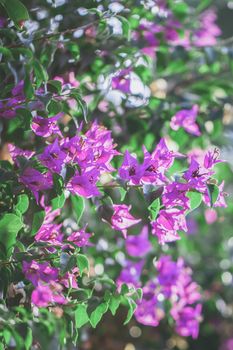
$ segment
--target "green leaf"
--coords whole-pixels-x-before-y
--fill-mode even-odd
[[[62,176],[61,176],[58,174],[54,173],[53,176],[53,182],[54,188],[57,194],[60,196],[63,194],[63,186],[64,188],[63,180]]]
[[[36,87],[39,88],[44,81],[45,83],[48,79],[48,75],[47,72],[44,68],[40,63],[38,60],[34,60],[33,63],[33,67],[36,79]]]
[[[34,96],[34,91],[30,77],[30,73],[27,71],[25,72],[24,83],[24,92],[27,98],[30,99]]]
[[[63,252],[60,257],[61,272],[63,275],[67,272],[72,270],[76,265],[76,261],[77,261],[76,257],[74,255],[70,255],[67,253],[65,253]]]
[[[23,121],[25,129],[30,129],[31,123],[33,117],[31,113],[28,109],[23,108],[19,107],[21,108],[17,108],[16,113]]]
[[[85,209],[85,205],[84,198],[80,196],[75,195],[71,195],[71,200],[75,216],[76,216],[77,222],[78,223],[79,223]]]
[[[82,276],[84,270],[88,270],[86,271],[89,272],[89,262],[86,256],[82,254],[78,254],[77,257],[77,267],[78,265],[80,275]]]
[[[87,305],[85,304],[79,304],[76,309],[75,312],[75,322],[76,328],[80,328],[84,325],[89,321],[89,317],[87,313]]]
[[[119,295],[113,295],[110,300],[109,304],[109,308],[113,316],[117,313],[116,312],[120,305],[121,301],[121,296]]]
[[[54,210],[59,209],[57,208],[62,208],[64,205],[66,198],[63,192],[61,195],[59,195],[51,200],[52,208]]]
[[[0,220],[0,243],[4,246],[5,252],[6,257],[9,257],[11,254],[14,246],[16,242],[16,238],[18,233],[23,226],[23,222],[22,222],[20,217],[14,214],[10,213],[7,213],[1,217]]]
[[[63,106],[61,101],[58,101],[54,99],[51,99],[48,103],[46,108],[47,108],[48,111],[50,115],[55,115],[59,113],[63,110]]]
[[[106,313],[108,309],[108,303],[106,302],[103,303],[97,306],[97,308],[91,313],[90,318],[90,322],[93,328],[97,327],[96,326],[100,321],[104,313]]]
[[[7,47],[0,46],[0,54],[4,55],[6,58],[10,60],[14,58],[13,57],[10,49],[6,48]]]
[[[0,2],[5,8],[8,14],[8,15],[18,28],[19,27],[20,27],[23,21],[27,20],[29,19],[29,15],[27,9],[20,0],[0,0]]]
[[[32,222],[32,226],[31,233],[32,235],[36,234],[43,223],[45,216],[45,211],[40,207],[38,205],[34,211],[34,213]]]
[[[125,326],[131,319],[137,307],[137,305],[134,300],[128,297],[126,298],[129,308],[126,319],[124,323]]]
[[[204,0],[200,1],[196,9],[196,12],[199,13],[201,12],[213,2],[213,0]]]
[[[119,16],[116,16],[120,21],[122,25],[122,30],[124,35],[127,39],[129,41],[131,37],[131,30],[129,21],[126,18],[122,16],[117,15]]]
[[[211,207],[213,207],[213,206],[217,199],[219,195],[219,189],[217,185],[213,184],[207,184],[207,189]]]
[[[150,217],[153,222],[156,218],[158,214],[160,207],[160,201],[158,197],[157,199],[156,199],[152,202],[148,208],[148,209],[150,213]]]
[[[190,207],[190,208],[191,209],[187,210],[186,214],[190,213],[192,211],[198,207],[199,207],[202,201],[202,194],[198,192],[194,191],[191,191],[187,192],[187,197],[191,200],[189,201]]]
[[[18,196],[17,197],[17,203],[14,208],[16,212],[20,212],[18,213],[23,214],[28,210],[29,204],[29,200],[27,195],[26,194],[22,194]]]
[[[27,334],[24,342],[26,350],[30,350],[31,348],[33,339],[32,330],[33,329],[29,328],[27,330]]]
[[[51,92],[60,94],[62,90],[62,83],[60,81],[56,80],[49,80],[47,83],[49,91],[50,89],[51,91]]]
[[[83,100],[81,95],[77,92],[75,92],[73,91],[70,95],[70,97],[74,98],[76,100],[80,110],[86,123],[87,123],[87,118],[88,110],[86,102]]]

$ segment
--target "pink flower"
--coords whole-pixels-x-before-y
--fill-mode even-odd
[[[41,281],[46,282],[56,281],[58,277],[58,269],[56,268],[51,267],[47,262],[45,263],[38,263],[37,261],[33,260],[30,262],[23,261],[23,271],[25,275],[26,278],[31,281],[34,286],[37,286]]]
[[[159,212],[159,216],[158,217],[155,221],[151,223],[152,227],[152,234],[156,235],[158,237],[159,243],[159,244],[163,244],[168,242],[172,242],[180,239],[180,237],[177,232],[178,230],[182,230],[187,231],[187,228],[185,219],[184,210],[183,211],[176,208],[171,208],[169,209],[163,209]]]
[[[198,125],[196,124],[196,120],[198,112],[199,109],[197,105],[194,105],[191,110],[183,109],[178,112],[172,117],[170,125],[173,130],[178,130],[181,126],[187,132],[196,136],[200,136],[201,134]]]
[[[124,159],[122,164],[120,168],[119,169],[119,174],[120,178],[124,180],[128,180],[130,184],[137,185],[139,184],[144,172],[144,167],[138,163],[137,159],[133,156],[126,150],[124,155]]]
[[[63,287],[59,284],[54,282],[49,285],[38,285],[37,287],[32,293],[31,299],[33,304],[38,307],[46,307],[51,304],[56,303],[61,304],[65,304],[66,300],[64,296],[61,292]]]
[[[131,286],[136,287],[140,287],[141,283],[140,282],[140,278],[142,270],[144,265],[144,261],[142,260],[138,262],[134,262],[127,260],[125,265],[121,271],[121,272],[118,278],[117,279],[117,286],[119,287],[124,283],[126,283],[129,287]]]
[[[127,236],[127,229],[132,226],[135,225],[141,221],[141,219],[135,219],[129,212],[131,208],[131,206],[123,205],[113,205],[114,212],[111,219],[112,228],[116,230],[118,230],[122,232],[125,239]]]
[[[36,199],[37,203],[39,202],[39,191],[44,191],[52,188],[53,184],[51,173],[47,173],[43,174],[37,170],[33,168],[27,167],[19,177],[19,181],[23,183],[29,190],[31,190]]]
[[[187,337],[188,336],[192,336],[193,339],[196,339],[198,337],[199,329],[199,324],[201,320],[201,316],[202,306],[199,304],[194,307],[190,306],[186,306],[184,307],[179,305],[179,303],[174,305],[171,311],[171,316],[175,319],[176,323],[176,330],[179,335]]]
[[[162,304],[158,302],[158,294],[157,285],[153,282],[149,281],[143,288],[143,296],[142,300],[138,302],[138,304],[137,308],[135,312],[135,317],[138,322],[144,325],[150,326],[157,327],[162,319],[164,318],[165,314]]]
[[[18,156],[22,156],[26,158],[26,159],[30,159],[35,153],[34,151],[26,150],[21,149],[12,144],[8,144],[8,149],[11,156],[14,162],[19,166],[19,163],[17,159]]]
[[[94,169],[84,172],[81,176],[77,171],[74,177],[69,181],[67,185],[67,189],[73,194],[78,194],[78,195],[83,197],[90,198],[96,196],[100,196],[100,193],[96,185],[99,175],[98,170]]]
[[[61,117],[61,114],[56,115],[56,116],[48,118],[42,118],[44,117],[37,116],[33,118],[31,127],[35,134],[39,136],[46,137],[51,136],[49,135],[56,134],[61,135],[60,129],[59,128],[57,124],[57,120]]]
[[[212,224],[217,221],[218,217],[216,210],[208,208],[207,210],[206,208],[204,215],[205,215],[205,219],[207,223],[208,224]]]
[[[66,157],[66,153],[62,151],[58,142],[58,141],[57,137],[54,142],[45,148],[42,154],[38,157],[42,164],[44,165],[53,172],[60,173],[64,164]]]
[[[46,224],[44,223],[40,228],[35,237],[35,240],[38,241],[42,241],[50,243],[52,245],[57,246],[61,246],[62,244],[62,240],[63,236],[60,229],[61,227],[61,225],[53,224],[50,223]]]
[[[126,238],[126,250],[129,255],[133,257],[142,257],[146,255],[152,248],[152,246],[148,238],[148,226],[143,226],[143,228],[139,235],[131,235]]]
[[[78,230],[80,231],[72,232],[72,233],[67,239],[67,241],[71,242],[78,246],[79,247],[87,246],[90,245],[89,240],[89,239],[92,235],[91,234],[86,232],[86,226],[85,228]]]

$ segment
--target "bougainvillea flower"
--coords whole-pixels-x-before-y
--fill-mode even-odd
[[[127,229],[132,226],[135,225],[141,221],[141,219],[137,219],[132,216],[129,212],[131,208],[131,206],[123,205],[113,205],[114,212],[111,219],[112,228],[116,230],[118,230],[122,232],[125,239],[127,236]]]
[[[37,261],[33,260],[30,262],[23,261],[23,271],[25,275],[26,278],[30,281],[31,281],[34,286],[37,286],[41,281],[46,282],[56,281],[58,277],[58,269],[50,266],[47,262],[43,263],[38,263]]]
[[[204,214],[205,216],[206,223],[209,225],[212,224],[217,221],[218,217],[218,215],[216,211],[216,210],[209,208],[207,209],[206,209]]]
[[[167,255],[167,256],[164,255],[159,258],[158,262],[156,262],[156,266],[158,273],[158,280],[163,289],[163,292],[165,292],[166,296],[170,296],[171,292],[171,288],[176,284],[183,265],[171,260],[171,257]]]
[[[67,239],[67,241],[71,242],[78,246],[79,247],[87,246],[90,245],[89,240],[89,238],[93,235],[91,234],[86,232],[86,226],[85,228],[78,230],[80,231],[72,232]]]
[[[144,172],[144,168],[143,166],[139,164],[136,158],[130,154],[128,150],[126,150],[124,156],[123,162],[120,168],[119,169],[119,174],[120,178],[124,180],[129,181],[130,184],[137,185],[139,184]]]
[[[131,286],[139,288],[141,284],[140,282],[140,278],[143,266],[144,266],[144,260],[142,260],[138,262],[134,262],[127,260],[118,278],[117,279],[117,284],[119,288],[123,283],[126,283],[129,287]]]
[[[30,159],[35,153],[34,151],[26,150],[21,149],[12,144],[8,144],[8,149],[13,161],[19,166],[17,159],[18,156],[22,156],[26,158],[26,159]]]
[[[71,288],[76,289],[78,288],[77,279],[77,278],[79,275],[78,268],[73,268],[71,272],[69,271],[64,274],[64,275],[59,278],[59,283],[63,285],[67,288]]]
[[[134,315],[137,321],[142,324],[155,327],[159,325],[160,321],[164,318],[165,314],[165,312],[162,306],[162,305],[158,300],[158,294],[157,285],[153,282],[149,281],[143,288],[143,295],[142,300],[137,302],[137,308]]]
[[[152,246],[148,238],[148,226],[144,226],[141,231],[139,235],[131,235],[126,238],[126,250],[129,255],[133,257],[142,257],[146,255],[152,248]]]
[[[165,186],[162,197],[162,201],[163,205],[167,208],[176,207],[181,207],[184,209],[189,209],[189,204],[190,200],[186,195],[186,194],[189,189],[189,185],[184,183],[174,182],[171,183],[166,186]]]
[[[45,224],[45,222],[40,228],[35,237],[35,240],[38,241],[42,241],[50,243],[51,245],[60,246],[62,245],[62,240],[63,236],[60,229],[61,229],[61,225],[53,224],[49,223]]]
[[[203,164],[206,169],[212,169],[214,165],[218,163],[223,162],[224,161],[219,159],[220,155],[220,153],[219,149],[215,148],[212,150],[208,151],[205,155],[204,160],[204,164]]]
[[[207,10],[201,14],[200,19],[200,26],[195,32],[194,30],[193,41],[195,46],[200,47],[214,46],[217,42],[217,37],[221,35],[221,31],[217,24],[215,22],[217,17],[215,12],[213,9],[209,9]]]
[[[112,79],[112,88],[115,89],[122,91],[124,93],[130,93],[130,76],[129,74],[131,70],[129,67],[128,69],[124,69],[118,72]]]
[[[42,164],[52,171],[57,172],[55,173],[60,173],[61,171],[66,158],[66,153],[62,151],[58,142],[58,141],[57,137],[52,144],[47,146],[44,150],[42,154],[38,157]]]
[[[202,308],[201,304],[198,304],[194,307],[190,306],[182,307],[180,307],[179,304],[175,305],[174,305],[171,311],[171,314],[174,319],[176,323],[176,330],[178,334],[185,337],[190,336],[194,339],[198,338],[199,328],[199,324],[201,320],[201,314]]]
[[[196,189],[197,191],[204,192],[206,191],[206,184],[210,177],[213,173],[214,172],[210,170],[205,168],[198,163],[194,158],[191,158],[191,162],[189,167],[187,171],[185,171],[183,177],[193,189]]]
[[[162,209],[159,213],[159,215],[156,221],[151,222],[152,228],[152,234],[156,235],[158,238],[159,243],[162,244],[169,242],[175,241],[180,239],[180,237],[177,232],[177,230],[180,230],[187,231],[186,221],[185,219],[184,210],[180,210],[176,208],[171,208],[169,209]]]
[[[38,285],[37,287],[32,293],[31,299],[33,304],[38,307],[46,307],[51,304],[56,303],[61,304],[65,304],[66,300],[64,296],[61,292],[62,292],[62,287],[60,284],[56,283],[52,283],[49,285]]]
[[[49,172],[44,174],[33,168],[27,167],[19,177],[19,181],[23,183],[29,190],[31,190],[36,199],[36,200],[38,204],[39,198],[39,193],[40,191],[44,191],[52,188],[53,184],[52,176]]]
[[[227,207],[227,204],[225,198],[229,195],[225,192],[224,191],[224,181],[218,186],[218,190],[219,192],[217,198],[214,204],[213,203],[213,207]],[[203,195],[203,200],[206,205],[211,206],[210,197],[208,192],[207,189],[206,190]],[[217,186],[216,184],[215,186]]]
[[[184,109],[179,111],[172,117],[170,125],[173,130],[178,130],[181,126],[187,132],[196,136],[200,136],[200,131],[198,126],[196,123],[196,119],[198,114],[199,108],[196,104],[190,110],[186,109]]]
[[[100,196],[100,193],[96,185],[96,183],[98,179],[98,171],[95,169],[91,169],[91,170],[84,172],[81,176],[77,171],[73,178],[69,181],[67,185],[67,189],[73,194],[77,194],[84,197],[89,198],[96,196]]]
[[[56,134],[61,135],[60,129],[59,128],[57,124],[57,120],[61,117],[61,113],[57,115],[49,118],[42,118],[44,117],[37,116],[33,118],[31,127],[35,134],[42,137],[47,137],[53,134]]]
[[[144,169],[144,174],[142,178],[142,183],[151,183],[155,185],[162,185],[168,182],[167,177],[166,179],[165,173],[172,165],[176,157],[183,157],[183,155],[177,152],[168,149],[164,138],[163,137],[157,145],[155,149],[151,154],[147,151],[145,147],[143,148],[144,154],[144,160],[143,165]]]

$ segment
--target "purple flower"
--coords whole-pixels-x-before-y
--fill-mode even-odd
[[[192,156],[190,165],[187,171],[184,172],[183,178],[187,181],[191,188],[201,192],[205,192],[206,190],[206,185],[207,181],[213,173],[214,172],[209,170],[203,167],[202,167]]]
[[[165,139],[162,138],[151,155],[144,146],[144,160],[143,164],[144,170],[144,174],[142,178],[142,182],[145,183],[157,185],[162,185],[168,182],[165,176],[165,172],[171,167],[176,157],[184,157],[180,153],[174,152],[168,149],[166,144]]]
[[[158,300],[158,294],[157,285],[150,281],[143,287],[143,296],[142,300],[138,302],[138,305],[134,315],[137,321],[142,324],[155,327],[159,325],[161,319],[163,319],[165,315],[165,313],[161,303]]]
[[[133,257],[142,257],[146,255],[152,248],[152,246],[148,238],[148,226],[144,226],[141,231],[139,235],[131,235],[126,238],[126,250],[129,255]]]
[[[61,304],[65,304],[66,300],[64,296],[61,292],[62,292],[62,286],[57,283],[52,283],[49,285],[38,285],[36,289],[32,292],[32,296],[31,296],[33,304],[38,307],[46,307],[51,304],[56,303]]]
[[[184,209],[189,209],[189,199],[186,195],[186,194],[189,189],[189,185],[182,183],[174,182],[165,186],[162,198],[163,205],[167,208],[176,207],[181,207]]]
[[[137,185],[139,184],[144,172],[144,170],[143,166],[139,164],[136,158],[134,157],[126,150],[124,155],[124,159],[122,164],[120,168],[119,169],[119,174],[120,178],[124,180],[128,180],[130,184]]]
[[[194,307],[190,306],[186,306],[184,307],[178,303],[174,305],[171,311],[171,314],[174,319],[176,323],[176,330],[179,335],[187,337],[188,336],[192,336],[193,339],[196,339],[198,337],[199,329],[199,324],[201,320],[201,314],[202,308],[201,304],[199,304]]]
[[[198,125],[196,124],[196,120],[198,113],[199,109],[197,105],[194,105],[191,110],[183,109],[178,112],[172,117],[170,125],[173,130],[178,130],[181,126],[187,132],[196,136],[200,136],[201,134]]]
[[[12,144],[8,144],[8,149],[11,156],[14,162],[19,166],[17,159],[18,156],[22,156],[26,158],[26,159],[30,159],[35,153],[34,151],[26,150],[21,149]]]
[[[80,231],[72,232],[72,233],[67,239],[67,241],[71,242],[78,246],[79,247],[87,246],[90,245],[89,240],[89,239],[92,235],[91,234],[86,232],[86,226],[85,228],[78,230]]]
[[[51,134],[56,134],[61,135],[60,129],[59,128],[57,124],[57,120],[61,117],[61,113],[57,115],[49,118],[42,118],[44,117],[37,116],[33,118],[31,127],[35,134],[39,136],[46,137],[53,135]]]
[[[57,246],[61,246],[62,244],[62,240],[63,236],[60,230],[61,226],[61,225],[54,224],[48,223],[44,223],[40,228],[35,237],[35,240],[38,241],[42,241],[50,243],[52,245]]]
[[[122,232],[125,239],[127,236],[127,229],[132,226],[135,225],[141,221],[141,219],[135,219],[129,212],[131,208],[131,206],[123,205],[113,205],[114,212],[111,219],[112,228],[116,230],[118,230]]]
[[[29,190],[31,190],[36,199],[36,200],[38,204],[39,198],[39,191],[44,191],[52,188],[53,184],[51,173],[47,173],[43,174],[37,170],[33,168],[27,167],[19,177],[19,181],[23,183]]]
[[[125,283],[129,286],[138,287],[140,287],[141,283],[140,282],[140,278],[143,266],[144,266],[144,261],[134,262],[128,260],[122,270],[117,280],[117,284],[119,288],[123,283]]]
[[[122,91],[124,93],[130,93],[130,76],[129,74],[131,70],[129,67],[128,69],[124,69],[118,72],[112,79],[112,88],[115,89]]]
[[[56,281],[58,277],[58,269],[56,268],[51,267],[47,262],[45,263],[38,263],[37,261],[33,260],[30,262],[23,261],[23,271],[25,275],[26,278],[31,281],[34,286],[37,286],[41,281],[46,282],[48,283],[52,281]]]
[[[67,189],[73,194],[77,194],[80,196],[84,197],[89,198],[97,196],[100,196],[100,193],[96,185],[96,183],[98,179],[99,174],[97,170],[93,168],[93,169],[89,170],[80,175],[77,171],[73,178],[69,181],[67,185]]]
[[[215,148],[215,149],[208,151],[205,155],[204,160],[204,164],[203,164],[206,169],[212,169],[214,165],[218,163],[223,162],[223,161],[219,159],[220,153],[219,149]]]
[[[65,153],[61,150],[57,137],[54,142],[50,145],[45,148],[42,154],[38,157],[42,164],[52,171],[57,172],[55,173],[60,173],[64,164],[66,157],[66,153]]]
[[[195,45],[199,47],[214,46],[217,42],[217,37],[221,34],[221,30],[220,29],[215,22],[217,17],[213,9],[208,9],[208,10],[202,13],[200,17],[200,28],[194,32],[193,38],[194,44]]]
[[[67,272],[66,274],[59,278],[59,283],[63,285],[67,288],[71,288],[76,289],[78,288],[77,280],[78,274],[78,268],[74,268],[71,272]]]
[[[159,215],[157,219],[151,223],[152,227],[152,234],[156,235],[158,238],[159,244],[163,244],[168,242],[172,242],[180,239],[180,237],[177,232],[177,230],[182,230],[187,231],[187,228],[185,219],[184,210],[180,210],[176,208],[171,208],[169,209],[162,209],[159,213]]]
[[[162,286],[163,290],[167,297],[171,296],[172,286],[176,284],[180,273],[183,266],[183,264],[179,264],[176,262],[172,261],[170,256],[166,256],[164,255],[163,257],[162,255],[156,264],[156,266],[158,273],[158,281],[161,286]]]

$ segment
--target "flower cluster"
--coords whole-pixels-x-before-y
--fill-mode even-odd
[[[39,230],[35,236],[35,242],[41,243],[45,244],[40,251],[41,254],[39,260],[23,261],[23,271],[27,280],[31,282],[35,288],[32,293],[31,300],[34,305],[40,307],[45,307],[53,303],[63,304],[67,303],[68,300],[63,293],[63,289],[78,289],[77,278],[79,275],[79,271],[77,267],[73,267],[72,271],[62,272],[63,259],[65,263],[71,257],[75,247],[81,248],[90,245],[89,239],[92,235],[86,232],[86,227],[75,231],[73,230],[68,236],[64,234],[65,228],[61,224],[57,224],[53,221],[60,215],[60,210],[51,211],[51,208],[45,206],[46,215],[43,223]],[[62,264],[55,266],[48,262],[41,262],[41,259],[49,259],[51,253],[55,253],[60,250],[61,257],[60,258]]]
[[[161,320],[165,315],[165,302],[169,301],[171,306],[170,313],[175,322],[176,331],[179,335],[186,336],[192,336],[193,338],[197,338],[199,329],[199,324],[201,320],[201,303],[197,304],[201,298],[198,285],[191,279],[192,272],[190,268],[186,267],[182,258],[179,258],[177,262],[172,261],[170,256],[161,256],[159,260],[155,264],[157,272],[157,278],[148,282],[143,288],[143,298],[139,303],[135,313],[136,320],[145,325],[158,326]]]

